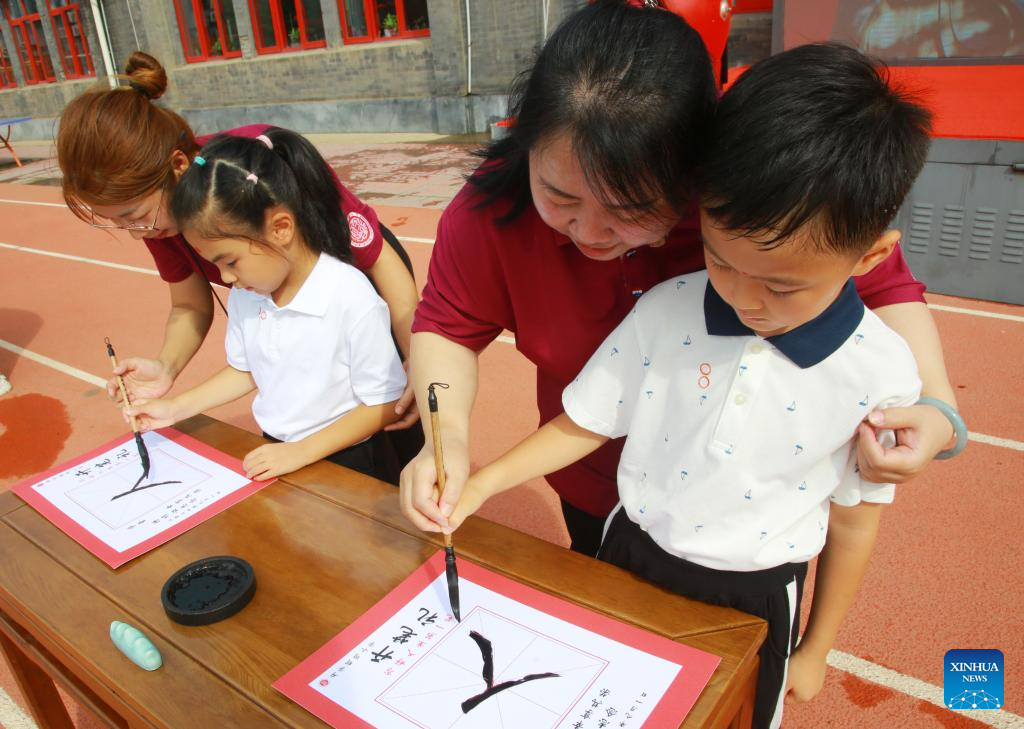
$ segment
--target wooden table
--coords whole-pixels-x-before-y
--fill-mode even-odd
[[[0,495],[0,645],[40,727],[72,728],[54,682],[113,727],[324,727],[321,721],[274,690],[270,685],[382,598],[439,548],[440,541],[415,530],[399,512],[395,488],[323,461],[286,477],[179,537],[114,572],[9,492]],[[749,615],[680,598],[639,580],[627,572],[476,517],[459,529],[457,545],[461,557],[537,588],[722,657],[722,661],[683,726],[739,729],[750,724],[758,650],[766,633],[764,622]],[[233,554],[251,562],[259,585],[253,601],[235,617],[210,626],[186,628],[167,619],[158,596],[165,578],[190,561],[217,554]],[[137,668],[113,647],[108,633],[111,620],[127,621],[147,634],[163,654],[164,666],[153,674]],[[182,431],[239,458],[263,439],[201,415],[178,426]]]

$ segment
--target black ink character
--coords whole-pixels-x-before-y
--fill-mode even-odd
[[[401,626],[402,633],[401,635],[393,637],[392,642],[400,644],[404,644],[410,640],[411,636],[417,635],[412,629],[404,625]]]
[[[389,648],[385,647],[379,651],[373,652],[372,663],[379,663],[385,660],[391,660],[393,655],[393,651]]]
[[[117,495],[111,498],[112,501],[137,492],[164,485],[175,484],[181,483],[181,481],[167,481],[163,482],[153,483],[143,486],[139,486],[138,483],[127,491]]]
[[[483,701],[500,692],[529,681],[546,678],[559,677],[559,674],[551,673],[529,674],[518,680],[507,681],[495,686],[493,671],[493,653],[491,641],[475,631],[471,631],[470,636],[477,644],[481,652],[483,660],[482,676],[487,687],[485,691],[462,702],[461,706],[464,713],[468,713]]]
[[[438,617],[437,613],[431,614],[427,608],[419,608],[419,615],[417,619],[420,625],[423,626],[427,624],[434,624]]]

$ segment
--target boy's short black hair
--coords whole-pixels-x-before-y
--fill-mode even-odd
[[[761,242],[766,248],[779,245],[807,223],[816,226],[813,237],[817,248],[838,253],[863,253],[887,228],[923,166],[930,142],[931,114],[908,93],[890,87],[886,68],[847,45],[829,43],[800,46],[762,61],[745,73],[721,98],[698,168],[697,183],[703,207],[718,227],[746,236],[769,236]]]

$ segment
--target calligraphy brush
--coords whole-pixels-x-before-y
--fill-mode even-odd
[[[441,436],[435,385],[446,389],[450,386],[445,383],[431,383],[428,387],[428,403],[433,439],[435,463],[439,493],[439,504],[443,496],[446,480],[442,448]],[[444,534],[445,554],[445,568],[449,597],[452,611],[457,621],[461,622],[459,598],[459,588],[452,534]]]
[[[133,489],[139,485],[149,474],[150,468],[150,461],[148,451],[141,434],[138,430],[138,424],[135,416],[130,416],[131,425],[143,469],[143,473],[133,487]],[[131,404],[123,379],[122,375],[116,375],[120,391],[125,404],[129,407]],[[104,339],[106,346],[108,355],[114,368],[118,365],[115,353],[109,338]]]

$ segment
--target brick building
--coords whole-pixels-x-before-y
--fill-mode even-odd
[[[505,93],[515,73],[526,65],[548,31],[586,0],[0,0],[0,117],[33,116],[33,122],[19,125],[17,137],[50,138],[63,106],[81,91],[123,69],[126,57],[137,48],[156,56],[168,70],[169,90],[163,101],[184,114],[200,132],[256,121],[268,122],[306,132],[351,131],[429,131],[445,133],[481,132],[504,113]]]

